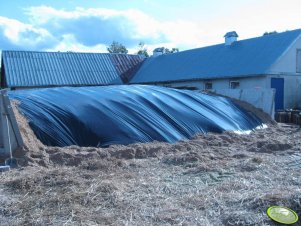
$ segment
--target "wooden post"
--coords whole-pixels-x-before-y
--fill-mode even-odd
[[[6,88],[5,90],[0,90],[0,158],[4,158],[11,157],[14,155],[14,151],[21,148],[24,145],[18,125],[8,97]]]

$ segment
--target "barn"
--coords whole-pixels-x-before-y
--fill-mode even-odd
[[[221,44],[189,50],[171,54],[158,53],[158,48],[153,57],[148,58],[143,64],[130,82],[133,84],[153,84],[172,87],[185,88],[201,90],[248,89],[269,89],[273,88],[276,90],[275,103],[275,109],[294,108],[301,107],[301,29],[279,33],[274,33],[254,38],[238,41],[238,36],[236,32],[228,32],[225,36],[225,42]]]

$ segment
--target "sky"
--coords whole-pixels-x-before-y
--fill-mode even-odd
[[[239,36],[239,40],[261,36],[264,32],[293,30],[301,28],[301,0],[63,0],[46,0],[42,1],[34,0],[0,0],[0,50],[64,51],[93,52],[107,52],[107,47],[114,41],[121,43],[133,54],[137,52],[139,42],[143,42],[150,54],[155,47],[179,48],[179,51],[222,43],[224,34],[229,31],[236,31]]]

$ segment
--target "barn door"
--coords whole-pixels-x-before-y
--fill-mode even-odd
[[[274,88],[276,90],[275,99],[275,110],[279,110],[284,109],[284,78],[271,78],[271,88]]]

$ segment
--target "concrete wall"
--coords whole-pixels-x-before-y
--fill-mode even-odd
[[[275,90],[271,88],[270,77],[265,76],[257,77],[239,78],[221,79],[197,81],[183,82],[176,82],[172,83],[160,84],[169,87],[188,87],[195,88],[198,90],[204,90],[206,82],[212,82],[212,91],[222,95],[241,100],[248,102],[256,107],[261,109],[267,113],[272,117],[274,117],[274,104]],[[238,89],[230,89],[230,81],[237,81],[241,84]]]
[[[296,65],[297,60],[296,57],[297,53],[297,49],[301,49],[301,37],[299,37],[290,47],[287,51],[283,53],[281,57],[272,65],[268,72],[268,74],[297,74],[301,76],[301,73],[297,73],[296,71],[297,63]]]
[[[268,114],[274,119],[275,97],[275,90],[270,88],[271,86],[271,82],[270,77],[264,76],[259,77],[237,78],[224,79],[206,80],[201,80],[182,82],[177,82],[161,84],[155,84],[158,85],[177,88],[178,87],[186,87],[195,88],[200,91],[204,90],[206,82],[212,82],[212,91],[218,94],[245,101],[251,104],[256,107],[261,109]],[[239,89],[230,89],[230,81],[237,81],[241,83]]]
[[[201,81],[181,82],[170,83],[164,84],[164,86],[175,87],[194,87],[200,90],[204,90],[205,84],[208,81],[212,82],[213,87],[212,91],[222,95],[241,100],[248,102],[256,107],[261,109],[267,113],[272,117],[274,117],[274,104],[275,90],[271,88],[271,77],[263,76],[261,77],[255,77],[243,78],[221,79]],[[240,87],[237,89],[230,89],[230,81],[237,81],[240,83]]]
[[[191,87],[195,88],[199,90],[204,90],[206,81],[212,82],[213,88],[211,89],[218,90],[230,89],[230,81],[237,81],[241,83],[239,89],[252,89],[254,88],[259,89],[263,88],[264,89],[271,89],[271,78],[284,78],[284,109],[295,108],[301,108],[301,75],[295,74],[296,75],[282,74],[273,74],[275,75],[270,75],[258,77],[238,78],[226,79],[204,80],[199,80],[187,82],[177,82],[162,84],[157,84],[170,87]]]
[[[213,90],[213,92],[226,96],[240,100],[247,102],[251,104],[256,107],[261,109],[268,114],[273,118],[274,118],[274,112],[275,104],[274,100],[275,94],[275,90],[273,89],[258,88],[255,88],[251,89],[221,89]]]

